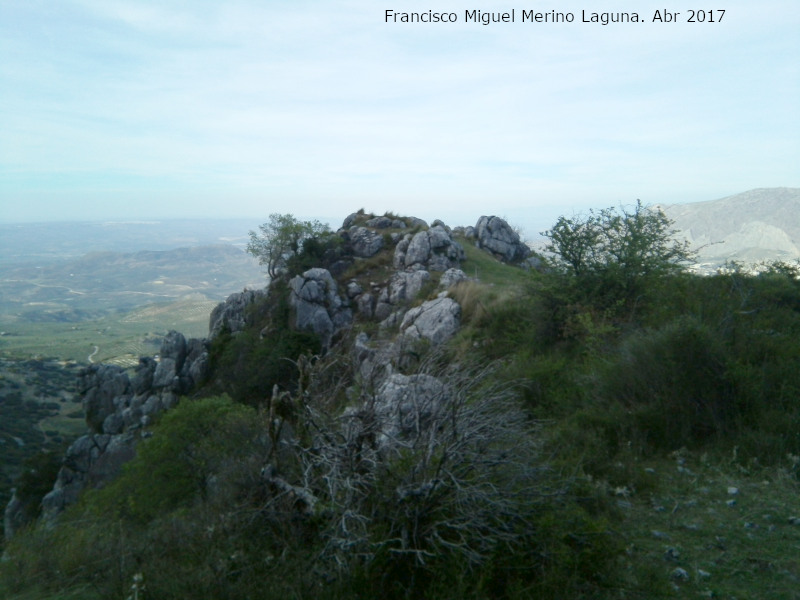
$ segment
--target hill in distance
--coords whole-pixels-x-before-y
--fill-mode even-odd
[[[688,240],[694,249],[698,251],[698,270],[702,272],[712,271],[721,266],[727,261],[735,261],[750,265],[765,261],[779,260],[791,263],[800,258],[800,188],[760,188],[712,201],[659,206],[673,222],[679,237]]]

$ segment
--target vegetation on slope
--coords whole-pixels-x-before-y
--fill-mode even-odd
[[[468,245],[464,270],[478,280],[460,283],[451,293],[462,306],[462,330],[446,348],[403,366],[405,375],[448,381],[452,392],[410,413],[435,425],[417,428],[401,446],[382,445],[377,391],[361,378],[351,351],[352,331],[325,355],[288,325],[288,310],[276,292],[253,310],[248,331],[221,338],[215,350],[215,397],[184,401],[160,421],[122,477],[106,488],[86,494],[53,531],[36,526],[11,541],[0,569],[0,593],[9,598],[122,598],[143,579],[146,589],[139,598],[376,598],[652,598],[656,597],[795,598],[800,568],[794,557],[800,541],[800,511],[796,504],[800,457],[800,270],[779,263],[754,276],[734,267],[711,277],[690,276],[677,267],[686,257],[674,246],[656,254],[656,268],[643,268],[635,257],[658,247],[668,223],[638,207],[632,212],[603,211],[589,219],[607,233],[617,226],[622,245],[591,243],[591,262],[555,260],[547,271],[529,273],[497,262]],[[576,224],[559,221],[559,236],[580,232]],[[374,324],[356,323],[354,329],[375,332]]]

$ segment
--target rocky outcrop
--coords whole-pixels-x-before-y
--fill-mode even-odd
[[[404,375],[396,373],[388,376],[380,387],[376,395],[374,407],[375,417],[380,425],[377,440],[379,447],[385,447],[400,442],[418,430],[427,426],[431,417],[447,398],[449,391],[446,385],[433,376],[425,374]]]
[[[224,331],[235,334],[243,330],[247,326],[246,315],[246,310],[249,305],[253,304],[266,297],[268,293],[267,289],[260,290],[248,290],[230,295],[225,302],[218,304],[213,310],[210,316],[208,340],[212,340]]]
[[[98,364],[87,367],[79,373],[77,385],[77,393],[81,395],[84,413],[87,424],[91,430],[102,432],[103,423],[108,416],[116,411],[116,403],[125,403],[131,398],[131,385],[127,374],[123,368],[113,365]]]
[[[188,393],[208,376],[208,341],[199,339],[187,339],[181,334],[173,330],[165,336],[160,349],[160,360],[142,356],[131,379],[123,368],[112,365],[90,365],[81,371],[78,378],[78,392],[81,396],[87,424],[92,432],[78,438],[70,445],[52,491],[42,499],[42,514],[46,522],[52,523],[65,508],[76,501],[82,490],[88,487],[100,487],[119,473],[122,465],[134,457],[136,441],[143,427],[149,424],[156,415],[175,406],[179,395]]]
[[[313,268],[290,280],[289,285],[291,292],[290,303],[295,311],[295,325],[298,329],[310,331],[319,337],[324,349],[329,348],[334,334],[352,323],[352,311],[349,307],[346,299],[342,299],[338,293],[338,286],[328,270],[319,268]]]
[[[385,216],[379,216],[370,219],[365,222],[365,225],[377,229],[385,229],[389,228],[400,229],[404,229],[407,227],[405,222],[402,220]]]
[[[474,235],[476,239],[476,244],[479,248],[489,251],[501,260],[508,263],[516,263],[525,259],[532,251],[521,241],[519,236],[504,219],[496,216],[481,216],[474,229]]]
[[[426,339],[436,346],[450,339],[457,331],[460,325],[461,307],[456,301],[446,296],[446,292],[442,292],[438,298],[424,302],[421,306],[413,308],[406,313],[400,325],[400,331],[407,337],[411,339]]]
[[[425,283],[430,280],[430,272],[423,270],[409,272],[405,271],[397,272],[390,278],[388,285],[381,290],[374,312],[375,318],[381,321],[385,320],[396,310],[416,298]]]
[[[394,268],[399,269],[423,269],[431,271],[444,271],[452,267],[457,267],[465,257],[464,251],[460,244],[454,240],[451,233],[443,224],[439,223],[425,231],[421,231],[413,235],[407,234],[397,244],[394,255]]]
[[[117,434],[129,429],[146,425],[156,413],[172,407],[177,401],[177,396],[188,393],[194,386],[202,382],[208,374],[208,349],[206,340],[193,339],[187,340],[178,332],[171,330],[163,340],[158,361],[149,357],[142,357],[131,380],[123,368],[112,365],[90,365],[80,372],[78,380],[78,392],[81,396],[87,424],[95,433]]]
[[[68,448],[63,466],[59,471],[53,490],[43,497],[42,504],[42,515],[45,523],[53,524],[61,512],[68,506],[76,502],[81,492],[86,488],[101,487],[119,473],[123,465],[135,456],[134,446],[135,438],[133,432],[122,435],[96,434],[88,434],[80,437]]]
[[[384,238],[382,234],[377,233],[366,227],[356,226],[352,226],[348,231],[349,240],[354,256],[361,258],[368,258],[373,256],[382,250],[384,246]]]

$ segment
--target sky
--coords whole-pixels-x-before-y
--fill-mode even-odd
[[[800,4],[795,0],[719,0],[705,4],[705,22],[688,23],[690,2],[635,0],[582,1],[446,0],[379,2],[372,0],[191,0],[0,0],[0,221],[209,218],[254,218],[258,224],[277,212],[338,223],[358,208],[443,220],[450,225],[473,225],[483,213],[504,216],[531,237],[561,215],[619,205],[693,202],[716,199],[759,187],[800,187]],[[455,13],[456,23],[387,23],[386,11]],[[584,23],[584,12],[636,13],[642,22]],[[572,23],[522,23],[523,11],[572,13]],[[512,12],[515,22],[467,23],[467,11]],[[657,9],[674,15],[669,22],[652,21]]]

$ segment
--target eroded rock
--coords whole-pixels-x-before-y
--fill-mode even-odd
[[[481,216],[475,227],[476,246],[490,252],[505,262],[514,263],[524,260],[530,253],[530,249],[521,241],[519,236],[504,219],[496,216]]]

